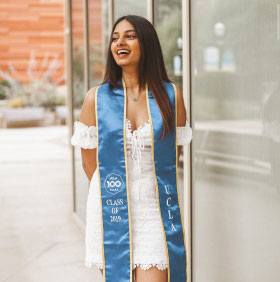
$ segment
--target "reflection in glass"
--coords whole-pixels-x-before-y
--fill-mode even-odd
[[[101,0],[88,0],[89,18],[89,68],[90,84],[90,88],[94,87],[101,83],[105,70],[107,51],[107,47],[109,43],[110,30],[109,29],[108,0],[99,1]]]
[[[84,19],[83,10],[83,1],[77,0],[72,0],[72,65],[73,87],[74,113],[74,120],[78,120],[83,102],[85,94],[84,69],[84,32],[83,17]],[[84,203],[86,199],[86,194],[87,192],[85,188],[88,184],[87,178],[82,168],[81,153],[81,149],[75,146],[74,151],[74,160],[75,182],[75,201],[76,211],[75,211],[82,220],[85,221],[85,207]]]
[[[126,0],[125,0],[115,0],[114,3],[114,21],[116,21],[119,17],[130,14],[141,16],[146,18],[147,16],[147,1]]]
[[[73,84],[74,108],[79,109],[82,105],[84,97],[84,92],[85,88],[84,83],[84,37],[83,14],[83,2],[78,0],[72,0],[72,52]],[[77,109],[74,113],[74,119],[76,120],[78,118]]]
[[[170,79],[182,89],[182,1],[176,0],[169,1],[163,0],[155,0],[155,9],[154,13],[155,17],[155,22],[154,24],[159,37],[162,48],[165,63],[167,70],[168,75]]]
[[[280,117],[278,109],[280,105],[280,84],[279,80],[280,62],[280,42],[277,38],[277,11],[279,4],[277,0],[265,1],[260,0],[227,2],[220,0],[213,1],[191,1],[192,113],[193,128],[194,132],[192,159],[193,221],[193,282],[223,281],[230,282],[240,282],[279,281],[280,245],[279,241],[280,229]]]

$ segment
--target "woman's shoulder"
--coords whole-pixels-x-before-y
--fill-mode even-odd
[[[176,84],[172,81],[168,81],[164,80],[164,84],[167,85],[173,86],[170,88],[174,87],[173,88],[175,92],[176,90],[177,96],[183,97],[182,91],[178,84]]]
[[[182,91],[179,85],[174,83],[174,82],[171,81],[170,83],[174,88],[175,92],[176,90],[177,96],[181,96],[182,97],[183,96]]]
[[[89,89],[85,96],[82,110],[84,110],[84,108],[91,109],[95,106],[95,98],[96,92],[98,89],[102,84],[95,86]]]
[[[95,86],[88,90],[88,91],[85,96],[81,111],[80,116],[80,122],[81,122],[88,126],[96,125],[95,110],[95,94],[98,87],[99,86]]]
[[[94,103],[95,99],[95,93],[97,89],[100,86],[94,86],[96,87],[92,87],[91,90],[90,88],[86,94],[85,98],[85,102],[90,103]]]

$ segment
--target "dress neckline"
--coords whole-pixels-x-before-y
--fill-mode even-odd
[[[144,128],[148,125],[149,125],[150,121],[150,119],[147,119],[149,120],[145,122],[144,125],[139,125],[136,129],[132,131],[131,128],[131,122],[127,117],[126,119],[128,126],[128,128],[131,134],[134,134],[132,133],[137,132]]]

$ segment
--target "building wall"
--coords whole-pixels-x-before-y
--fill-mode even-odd
[[[23,82],[28,82],[30,79],[30,68],[34,78],[41,78],[49,70],[51,81],[55,82],[63,77],[64,71],[64,15],[63,0],[50,1],[30,0],[0,0],[0,69],[5,72],[9,72],[11,76]]]

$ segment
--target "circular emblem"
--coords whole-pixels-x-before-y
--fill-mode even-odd
[[[118,193],[122,190],[124,184],[122,179],[121,176],[115,173],[110,173],[112,174],[107,175],[105,180],[104,182],[104,186],[107,192],[113,195],[117,194]]]

